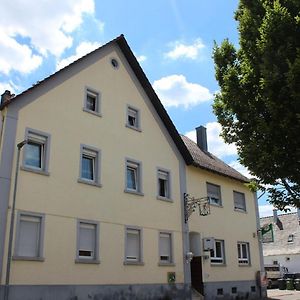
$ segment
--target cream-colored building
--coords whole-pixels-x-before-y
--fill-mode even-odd
[[[190,238],[214,237],[217,244],[219,239],[225,241],[226,261],[216,267],[203,249],[201,240],[198,248],[191,242],[202,261],[204,292],[208,300],[218,296],[211,290],[224,288],[224,298],[227,294],[225,289],[236,282],[237,292],[249,291],[251,297],[258,294],[258,288],[255,283],[255,272],[260,270],[259,244],[256,235],[256,203],[253,197],[245,188],[242,180],[197,166],[193,152],[186,146],[187,141],[181,138],[130,49],[124,37],[121,36],[45,79],[16,97],[7,92],[3,94],[1,103],[0,144],[0,263],[1,296],[8,291],[9,299],[190,299],[191,270],[188,257]],[[185,194],[207,196],[206,183],[211,183],[222,187],[222,206],[211,205],[211,215],[199,218],[195,213],[186,222],[184,204]],[[9,288],[5,288],[9,244],[9,235],[14,195],[16,203],[9,282]],[[245,194],[247,210],[242,212],[233,210],[232,190]],[[248,248],[249,260],[246,266],[238,263],[237,242],[243,242]],[[20,162],[17,164],[17,144],[23,141],[24,145],[20,150]],[[13,194],[16,180],[15,169],[18,173],[17,192]]]

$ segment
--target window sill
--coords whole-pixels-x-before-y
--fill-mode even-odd
[[[43,257],[36,257],[20,256],[13,256],[12,259],[18,261],[35,261],[42,262],[46,259]]]
[[[143,132],[142,131],[140,128],[134,126],[128,125],[130,124],[125,124],[126,127],[134,130],[139,132]]]
[[[239,265],[238,263],[239,267],[251,267],[251,264],[247,263],[249,264],[243,264],[239,263]]]
[[[96,259],[90,259],[92,260],[87,259],[83,259],[77,258],[79,259],[75,259],[75,263],[78,264],[100,264],[100,260]]]
[[[101,187],[103,186],[99,183],[92,181],[87,180],[80,178],[76,181],[79,183],[90,185],[95,186],[100,188]]]
[[[144,196],[144,193],[138,191],[126,189],[123,191],[126,193],[137,195],[140,196]]]
[[[124,261],[124,263],[122,264],[127,265],[133,265],[140,266],[144,266],[144,262],[136,261]]]
[[[224,267],[228,266],[224,263],[211,263],[211,265],[210,263],[211,267]]]
[[[221,204],[210,203],[210,205],[216,207],[223,208],[223,205]]]
[[[158,265],[159,266],[165,267],[163,266],[170,267],[174,267],[177,265],[175,263],[171,262],[159,262]]]
[[[157,200],[159,200],[167,202],[173,202],[173,199],[167,197],[157,196]]]
[[[240,209],[236,208],[234,208],[234,211],[242,213],[247,214],[247,211],[245,210]]]
[[[91,114],[99,117],[102,117],[102,114],[98,112],[90,110],[86,108],[83,108],[83,111]]]
[[[41,170],[42,169],[37,169],[25,166],[21,166],[20,168],[21,170],[34,173],[46,176],[48,176],[51,174],[47,171]]]

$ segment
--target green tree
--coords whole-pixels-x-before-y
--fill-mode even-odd
[[[256,176],[258,186],[266,186],[262,188],[269,192],[269,202],[283,210],[288,204],[300,208],[300,0],[240,0],[238,8],[234,18],[238,21],[239,45],[237,49],[226,39],[219,47],[216,43],[213,50],[213,56],[215,64],[215,75],[220,87],[220,92],[216,94],[213,105],[214,111],[222,128],[222,135],[226,142],[236,144],[241,163],[248,167],[252,175]]]

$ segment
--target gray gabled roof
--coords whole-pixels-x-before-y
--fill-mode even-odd
[[[288,213],[286,214],[278,215],[278,221],[275,225],[273,216],[260,218],[260,226],[262,227],[269,224],[273,224],[274,242],[263,243],[263,252],[264,256],[277,255],[300,254],[300,228],[299,221],[297,213]],[[293,235],[293,242],[288,242],[289,235]]]
[[[209,152],[206,152],[200,149],[197,144],[187,137],[182,135],[181,137],[190,153],[193,159],[193,166],[197,167],[211,171],[220,175],[229,177],[245,183],[249,182],[249,179],[234,169],[218,158]]]

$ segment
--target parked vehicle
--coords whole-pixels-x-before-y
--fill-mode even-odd
[[[288,272],[288,270],[286,267],[282,266],[279,264],[267,264],[269,265],[265,265],[265,270],[268,283],[267,287],[269,288],[278,287],[278,280],[284,278],[285,274],[289,273]]]

